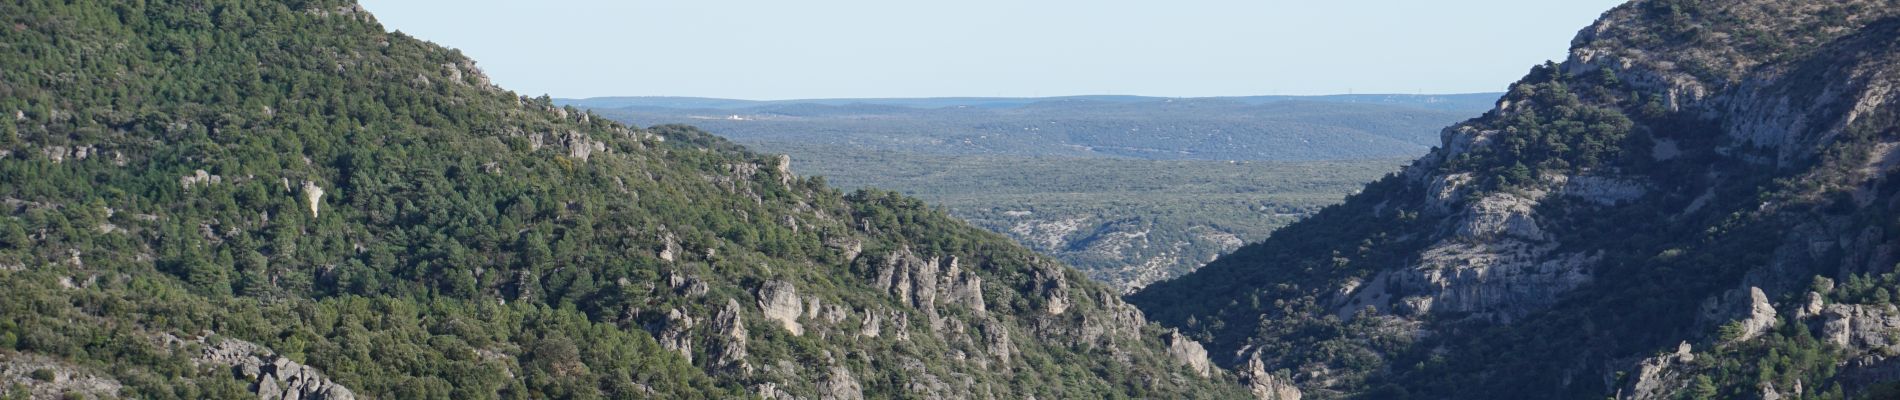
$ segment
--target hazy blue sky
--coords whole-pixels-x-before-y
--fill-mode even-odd
[[[755,99],[862,97],[1016,96],[1127,94],[1162,96],[1365,93],[1437,93],[1501,91],[1534,64],[1564,57],[1571,37],[1620,0],[974,0],[943,1],[843,0],[455,0],[362,0],[386,27],[458,49],[475,58],[498,84],[525,94],[564,97],[620,96],[692,96]]]

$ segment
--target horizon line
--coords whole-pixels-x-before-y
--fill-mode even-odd
[[[970,96],[966,95],[905,97],[901,96],[829,97],[801,97],[768,99],[680,95],[620,95],[577,97],[560,97],[548,95],[551,99],[568,100],[626,99],[648,99],[661,98],[727,100],[761,102],[804,101],[869,100],[922,100],[945,99],[1050,99],[1092,97],[1133,97],[1163,99],[1206,99],[1268,97],[1323,97],[1346,96],[1468,96],[1501,94],[1505,91],[1482,91],[1476,92],[1422,93],[1342,93],[1320,94],[1274,94],[1195,96],[1167,96],[1128,94],[1089,94],[1038,96]]]

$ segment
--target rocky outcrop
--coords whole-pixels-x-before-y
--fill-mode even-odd
[[[871,281],[873,287],[884,291],[930,316],[934,327],[941,328],[939,305],[953,305],[966,308],[981,315],[987,310],[982,287],[983,281],[981,277],[963,270],[957,257],[940,257],[924,259],[907,249],[900,249],[887,255],[873,267]]]
[[[1433,181],[1431,193],[1437,193],[1438,206],[1447,209],[1464,202],[1462,210],[1447,220],[1447,235],[1423,250],[1412,267],[1379,273],[1367,282],[1353,281],[1334,298],[1334,313],[1345,319],[1370,306],[1377,311],[1419,317],[1433,313],[1453,314],[1506,323],[1553,305],[1558,296],[1592,281],[1592,267],[1601,257],[1579,253],[1554,254],[1561,245],[1540,227],[1535,210],[1547,192],[1493,193],[1473,201],[1460,201],[1468,177],[1444,177]],[[1606,180],[1596,179],[1580,180],[1557,176],[1544,177],[1559,188]],[[1623,193],[1611,190],[1590,190],[1601,198],[1620,199]],[[1614,185],[1592,183],[1587,186]]]
[[[604,142],[594,140],[576,131],[570,131],[564,135],[563,144],[568,150],[568,156],[583,162],[588,161],[592,155],[597,152],[607,152],[608,150]]]
[[[747,348],[749,337],[742,319],[742,310],[740,304],[735,300],[728,299],[724,307],[720,309],[708,326],[714,336],[709,339],[710,364],[715,370],[742,375],[749,375],[753,368],[747,360],[748,354]]]
[[[819,383],[819,398],[829,400],[863,400],[864,396],[860,385],[855,377],[851,374],[850,370],[841,366],[832,366],[828,372],[824,381]]]
[[[1207,352],[1201,344],[1184,336],[1177,330],[1172,330],[1162,339],[1168,346],[1168,354],[1179,363],[1187,367],[1203,378],[1210,376],[1214,368]]]
[[[40,148],[42,156],[54,163],[60,163],[66,161],[84,161],[95,155],[102,155],[102,151],[94,146],[83,145],[74,147],[60,146],[44,146]],[[113,155],[115,165],[120,166],[124,165],[123,155],[115,151]]]
[[[217,175],[211,174],[201,169],[193,171],[193,174],[184,176],[179,179],[180,184],[182,188],[189,189],[201,185],[222,183],[224,177]]]
[[[990,353],[991,357],[995,358],[1000,364],[1010,364],[1015,357],[1018,351],[1013,343],[1007,327],[993,321],[987,321],[979,325],[983,341]]]
[[[843,258],[847,261],[855,261],[863,251],[863,241],[853,236],[845,235],[832,235],[826,237],[823,242],[826,247],[836,250],[842,253]]]
[[[692,330],[697,326],[697,321],[679,309],[668,310],[664,321],[658,326],[651,329],[656,339],[663,348],[681,354],[687,362],[693,361],[693,341]]]
[[[313,218],[318,218],[321,203],[321,199],[324,195],[324,190],[312,181],[305,181],[302,186],[302,190]]]
[[[773,280],[763,284],[757,291],[757,303],[766,319],[778,322],[788,331],[796,336],[803,335],[804,330],[798,320],[803,313],[800,299],[794,286],[789,282],[781,280]]]
[[[1683,369],[1696,360],[1690,343],[1682,342],[1675,352],[1646,359],[1640,362],[1632,381],[1625,387],[1619,390],[1616,398],[1623,400],[1654,400],[1675,399],[1689,383],[1689,376]]]
[[[44,399],[48,400],[79,397],[86,398],[119,398],[122,384],[107,374],[54,358],[36,354],[14,352],[10,350],[0,350],[0,393],[37,400]],[[11,393],[6,390],[17,387],[24,388],[25,393]]]
[[[882,325],[882,318],[877,313],[865,312],[860,322],[859,337],[874,338],[882,334],[883,330]]]
[[[1036,285],[1039,289],[1037,294],[1043,299],[1044,309],[1049,315],[1061,315],[1068,310],[1071,305],[1069,283],[1061,271],[1047,268],[1036,269],[1034,274]]]
[[[1774,327],[1777,322],[1775,310],[1764,291],[1758,287],[1750,287],[1749,291],[1750,295],[1749,310],[1745,318],[1739,321],[1741,328],[1740,335],[1733,339],[1738,342],[1756,339]]]
[[[1826,302],[1824,296],[1818,292],[1809,292],[1806,298],[1806,302],[1796,311],[1795,318],[1800,319],[1805,319],[1812,318],[1819,315],[1826,310]]]
[[[1825,310],[1820,315],[1823,322],[1820,338],[1836,346],[1861,351],[1877,351],[1900,355],[1900,340],[1896,340],[1896,334],[1900,332],[1900,308],[1890,305],[1833,304],[1825,306]]]
[[[1303,397],[1301,390],[1291,382],[1288,378],[1276,375],[1267,369],[1267,365],[1261,358],[1259,352],[1252,352],[1245,362],[1235,370],[1242,384],[1246,386],[1257,400],[1299,400]]]
[[[1533,210],[1542,201],[1542,196],[1534,194],[1529,196],[1510,193],[1492,193],[1468,204],[1463,214],[1451,220],[1455,239],[1467,239],[1475,241],[1498,240],[1512,240],[1526,242],[1541,242],[1549,238],[1539,225]]]
[[[678,257],[683,254],[684,249],[680,245],[676,236],[669,232],[661,235],[660,241],[661,245],[657,250],[656,257],[664,261],[673,262]]]
[[[251,388],[262,399],[350,400],[356,398],[351,390],[328,379],[317,369],[275,354],[269,350],[250,342],[228,338],[214,343],[207,343],[201,338],[197,343],[203,344],[203,351],[193,360],[201,364],[228,366],[234,368],[239,375],[253,382]]]
[[[703,296],[710,290],[709,285],[703,280],[693,275],[677,272],[670,272],[667,276],[667,284],[674,294],[691,298]]]
[[[774,158],[773,170],[780,184],[789,187],[795,178],[791,166],[791,158],[787,155],[779,155]]]

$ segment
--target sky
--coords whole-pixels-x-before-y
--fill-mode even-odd
[[[1368,93],[1465,93],[1502,91],[1535,64],[1564,58],[1574,34],[1622,0],[844,0],[361,0],[385,27],[456,49],[473,58],[497,84],[523,94],[573,98],[608,96],[689,96],[761,100],[831,98],[991,96],[1016,97],[1110,94],[1178,97]]]

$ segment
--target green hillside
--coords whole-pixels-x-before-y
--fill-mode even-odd
[[[869,191],[845,194],[792,174],[778,157],[757,154],[692,127],[637,129],[496,88],[460,53],[386,30],[352,1],[215,1],[76,2],[31,0],[0,5],[0,130],[0,365],[0,391],[43,397],[101,395],[135,398],[223,398],[291,395],[306,398],[1231,398],[1240,394],[1228,373],[1208,367],[1198,345],[1150,325],[1111,291],[1052,261],[903,196]]]

